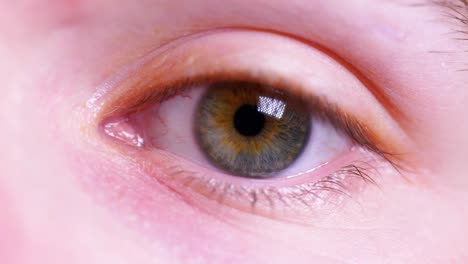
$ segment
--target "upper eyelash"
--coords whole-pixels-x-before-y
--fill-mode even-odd
[[[305,89],[297,88],[292,91],[288,91],[298,97],[305,98],[304,101],[308,102],[309,107],[313,110],[315,115],[326,121],[330,122],[336,129],[344,133],[351,138],[353,142],[375,153],[383,159],[390,163],[396,168],[403,168],[400,157],[404,154],[391,151],[386,147],[381,145],[376,136],[364,125],[350,114],[341,110],[340,107],[330,102],[324,97],[319,97],[303,91]],[[155,89],[149,89],[147,93],[139,96],[139,99],[126,108],[126,113],[133,113],[141,111],[155,103],[160,103],[171,98],[192,87],[216,81],[249,81],[259,83],[264,83],[267,81],[257,77],[252,77],[244,73],[227,73],[223,75],[218,74],[213,76],[210,75],[179,79],[163,88]],[[294,88],[285,80],[276,80],[275,83],[265,83],[281,90],[288,90],[285,88]],[[114,115],[119,114],[122,110],[116,109],[112,109],[107,113],[103,115],[109,116],[110,112]]]

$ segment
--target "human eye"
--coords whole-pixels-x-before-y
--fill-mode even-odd
[[[302,222],[311,217],[325,215],[357,199],[369,188],[376,188],[385,177],[397,177],[398,153],[402,152],[407,139],[400,136],[398,124],[392,121],[391,113],[383,107],[362,78],[324,49],[292,38],[272,33],[241,30],[221,30],[180,40],[160,49],[140,63],[121,82],[92,100],[90,106],[96,108],[96,124],[106,142],[141,168],[148,177],[166,185],[184,200],[204,209],[224,207],[277,219]]]

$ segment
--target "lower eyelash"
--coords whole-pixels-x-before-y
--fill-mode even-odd
[[[174,186],[178,194],[184,196],[185,201],[187,193],[191,190],[221,205],[227,205],[246,212],[269,216],[276,215],[283,217],[286,211],[295,215],[301,215],[305,212],[314,212],[319,209],[340,207],[347,200],[356,200],[354,196],[362,191],[365,187],[370,186],[380,188],[376,179],[380,174],[380,168],[375,165],[386,163],[383,161],[371,160],[369,161],[356,161],[314,182],[309,182],[287,187],[269,186],[245,186],[235,183],[228,183],[193,171],[187,170],[178,165],[167,168],[164,172],[168,175],[170,183],[178,183],[179,187]],[[324,215],[321,210],[317,215]]]

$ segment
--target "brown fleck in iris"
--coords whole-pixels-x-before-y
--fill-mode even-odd
[[[195,133],[202,151],[215,166],[235,175],[254,178],[264,178],[269,177],[285,169],[293,163],[299,156],[307,143],[311,127],[310,114],[304,102],[279,90],[256,83],[231,81],[213,83],[199,102],[194,125]]]

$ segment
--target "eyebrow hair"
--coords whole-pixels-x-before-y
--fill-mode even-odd
[[[451,23],[450,21],[454,22],[454,27],[451,33],[451,38],[455,41],[468,41],[468,0],[423,0],[427,2],[424,4],[419,4],[419,6],[423,5],[425,6],[430,5],[435,6],[442,9],[442,14],[443,18],[449,20],[445,22]],[[468,72],[468,63],[464,62],[460,63],[464,66],[456,71],[463,72]],[[460,52],[460,51],[430,51],[434,53]],[[468,54],[468,49],[466,49],[461,51],[463,53]]]
[[[459,33],[468,34],[468,0],[427,0],[431,4],[441,7],[444,9],[443,15],[448,18],[455,20],[455,21],[463,28],[454,32]],[[468,40],[467,38],[463,40]]]

